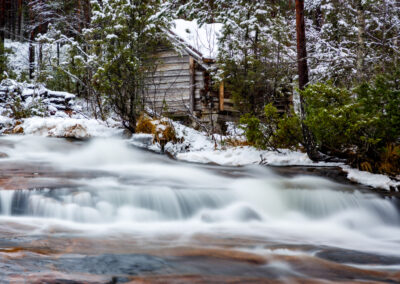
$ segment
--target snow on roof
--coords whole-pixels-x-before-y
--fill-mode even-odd
[[[203,58],[212,59],[216,59],[218,52],[218,39],[220,35],[223,25],[219,23],[209,24],[204,24],[200,27],[196,20],[191,21],[181,20],[183,19],[178,19],[173,21],[171,31],[177,35],[189,45],[194,48],[202,54]]]

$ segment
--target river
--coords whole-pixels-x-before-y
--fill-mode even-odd
[[[122,139],[95,139],[83,141],[27,136],[2,136],[0,143],[0,283],[280,283],[311,283],[364,282],[400,283],[400,212],[397,200],[383,197],[355,185],[337,182],[316,176],[296,175],[292,177],[282,176],[275,169],[263,166],[225,167],[178,162],[167,157],[135,148]]]

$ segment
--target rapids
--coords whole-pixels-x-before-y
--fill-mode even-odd
[[[0,151],[8,156],[0,160],[1,172],[0,195],[0,224],[2,231],[25,236],[69,236],[89,238],[116,238],[120,240],[138,238],[149,240],[173,235],[167,246],[187,244],[191,237],[199,234],[217,238],[224,236],[251,240],[248,246],[237,246],[238,250],[263,255],[271,251],[265,243],[279,244],[282,248],[279,254],[290,255],[305,254],[312,256],[322,248],[354,251],[382,256],[400,258],[400,212],[395,201],[377,195],[372,192],[362,192],[355,185],[337,183],[321,177],[309,176],[282,177],[271,168],[256,165],[245,167],[223,167],[178,162],[164,156],[137,149],[122,139],[96,139],[84,142],[29,136],[0,137]],[[304,251],[298,247],[313,246],[312,250]],[[10,183],[17,185],[10,189],[6,189]],[[393,263],[385,268],[393,270]],[[290,246],[296,246],[296,250],[291,250]]]

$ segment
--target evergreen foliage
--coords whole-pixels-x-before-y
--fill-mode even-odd
[[[232,94],[237,109],[242,113],[260,114],[263,110],[263,106],[291,92],[290,80],[293,69],[290,63],[290,57],[296,55],[290,47],[291,32],[283,13],[266,1],[247,1],[237,0],[233,5],[226,9],[226,13],[220,17],[224,24],[222,34],[218,60],[222,71],[220,75],[224,80],[228,92]]]
[[[96,90],[101,93],[106,101],[121,118],[125,126],[131,131],[135,131],[137,119],[143,110],[146,91],[146,77],[153,72],[156,62],[153,56],[158,47],[164,43],[165,36],[164,31],[168,22],[161,11],[162,4],[160,0],[110,0],[106,2],[92,1],[92,10],[93,14],[92,23],[96,27],[86,33],[90,39],[91,51],[97,58],[97,68],[92,81]]]
[[[0,41],[0,81],[1,81],[6,78],[7,78],[7,64],[8,60],[7,59],[7,55],[6,50],[2,41]]]
[[[302,92],[306,99],[307,105],[306,109],[307,117],[305,122],[309,127],[316,138],[320,149],[327,153],[347,158],[356,166],[366,170],[393,174],[397,172],[393,170],[387,171],[391,167],[398,171],[399,158],[398,153],[400,130],[400,93],[398,73],[394,74],[378,76],[373,83],[364,83],[352,91],[335,87],[330,84],[324,84],[320,83],[310,86]],[[385,161],[391,165],[382,167]]]
[[[310,78],[313,83],[330,80],[336,85],[350,87],[356,82],[360,82],[372,76],[378,72],[388,70],[393,61],[397,61],[399,53],[400,4],[395,0],[352,0],[348,1],[330,0],[306,0],[305,4],[307,12],[306,18],[310,72]]]
[[[300,120],[293,110],[292,110],[290,114],[285,114],[284,116],[280,116],[276,107],[271,104],[266,105],[264,109],[264,115],[261,119],[253,115],[247,114],[241,117],[240,122],[245,133],[248,142],[259,149],[268,149],[277,150],[280,148],[298,149],[303,142]]]

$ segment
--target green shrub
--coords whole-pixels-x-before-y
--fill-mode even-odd
[[[287,148],[293,150],[297,150],[303,142],[303,138],[302,134],[301,123],[299,117],[295,114],[293,109],[289,115],[285,114],[283,118],[280,119],[278,123],[276,132],[274,133],[273,140],[273,144],[280,148]]]
[[[242,129],[244,129],[247,140],[250,144],[260,149],[271,149],[275,150],[281,148],[297,149],[302,141],[302,135],[300,121],[293,110],[289,115],[280,116],[276,107],[271,104],[267,104],[264,109],[264,116],[262,121],[258,118],[249,114],[247,114],[241,117],[240,122]]]
[[[365,113],[376,120],[375,124],[377,124],[376,135],[378,139],[382,140],[382,146],[386,146],[387,142],[393,142],[400,137],[400,72],[398,71],[393,74],[384,76],[382,75],[377,77],[374,83],[370,84],[365,83],[355,89],[360,106],[360,112]]]
[[[397,75],[377,76],[373,83],[365,83],[351,91],[335,87],[330,84],[324,84],[320,83],[309,86],[301,93],[305,99],[306,103],[305,107],[306,115],[305,123],[311,130],[321,151],[343,157],[348,158],[352,164],[364,170],[393,174],[400,171],[397,151],[399,143],[400,133],[400,83]]]
[[[263,126],[261,123],[260,119],[254,116],[249,114],[246,114],[240,118],[240,120],[241,128],[245,131],[245,135],[248,142],[248,143],[257,148],[262,149],[266,149],[268,148],[267,143],[268,145],[268,138],[263,131]]]
[[[8,65],[8,54],[11,53],[11,50],[4,47],[4,45],[2,41],[0,41],[0,82],[4,79],[6,79],[11,74],[9,74],[11,70],[9,70]]]
[[[360,116],[357,110],[358,107],[353,100],[352,95],[349,91],[335,87],[329,84],[318,83],[318,84],[308,86],[302,93],[303,97],[305,98],[306,104],[305,110],[307,115],[305,122],[308,126],[316,139],[317,144],[322,148],[334,153],[341,152],[352,145],[352,140],[355,132],[360,128],[363,121]]]

